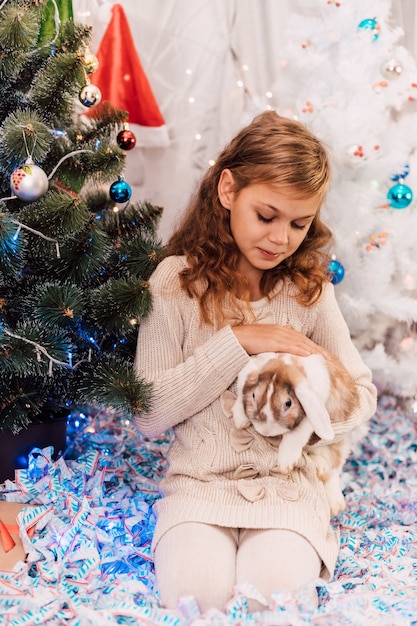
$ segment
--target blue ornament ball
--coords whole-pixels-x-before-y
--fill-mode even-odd
[[[335,285],[340,283],[343,280],[345,272],[344,266],[336,259],[332,259],[328,266],[328,270],[331,276],[331,283]]]
[[[389,189],[387,196],[391,207],[395,209],[402,209],[408,207],[412,201],[413,197],[413,193],[410,187],[401,183],[398,183]]]
[[[372,30],[373,32],[373,38],[374,40],[378,39],[378,38],[380,34],[380,26],[376,19],[374,18],[363,19],[359,24],[358,27],[362,29]]]
[[[126,202],[130,199],[132,194],[132,190],[129,184],[124,181],[120,176],[119,179],[110,186],[109,194],[112,200],[117,203],[122,203]]]

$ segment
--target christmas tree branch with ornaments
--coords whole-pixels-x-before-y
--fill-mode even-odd
[[[85,404],[96,404],[115,408],[130,415],[146,408],[150,395],[150,388],[134,376],[132,367],[138,325],[152,305],[147,280],[160,259],[163,248],[155,233],[163,209],[147,202],[133,201],[131,187],[123,176],[126,152],[135,146],[135,135],[129,130],[128,112],[103,99],[100,89],[90,78],[100,63],[89,49],[91,27],[74,23],[69,8],[55,2],[4,0],[0,6],[0,78],[2,89],[0,109],[0,431],[17,432],[29,424]]]

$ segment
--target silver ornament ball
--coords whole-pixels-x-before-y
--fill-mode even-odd
[[[100,90],[96,85],[88,84],[83,87],[80,91],[79,95],[79,99],[82,104],[87,107],[90,108],[98,104],[101,100],[102,95]]]

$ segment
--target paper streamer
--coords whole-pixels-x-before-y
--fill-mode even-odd
[[[47,448],[30,461],[28,469],[17,471],[16,482],[8,480],[0,487],[0,499],[36,505],[20,513],[17,521],[28,557],[25,563],[19,562],[12,572],[0,571],[0,615],[7,626],[25,626],[34,624],[82,626],[113,624],[187,626],[305,625],[336,626],[411,626],[417,624],[417,424],[397,406],[395,398],[382,397],[368,435],[348,461],[342,478],[347,508],[333,523],[340,537],[340,553],[333,581],[315,580],[320,605],[313,610],[309,602],[310,586],[295,594],[277,591],[263,611],[248,614],[248,599],[263,600],[258,591],[246,585],[239,585],[223,611],[213,609],[202,614],[194,597],[181,598],[176,611],[164,610],[159,601],[151,552],[151,543],[155,520],[151,507],[159,496],[158,485],[166,468],[166,452],[171,440],[171,433],[157,440],[141,438],[128,420],[116,413],[91,409],[86,419],[76,421],[82,428],[74,429],[66,454],[55,462],[51,460],[51,450]],[[26,530],[35,525],[35,533],[30,539]]]

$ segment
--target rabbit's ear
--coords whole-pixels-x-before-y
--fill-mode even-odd
[[[294,390],[296,395],[306,414],[307,418],[311,423],[314,429],[314,431],[322,440],[327,441],[333,440],[334,434],[331,424],[330,416],[322,400],[317,395],[314,390],[306,379],[304,379],[298,383]]]
[[[221,406],[226,417],[231,417],[232,415],[232,410],[233,406],[235,403],[237,398],[235,394],[228,390],[226,390],[220,397]]]

